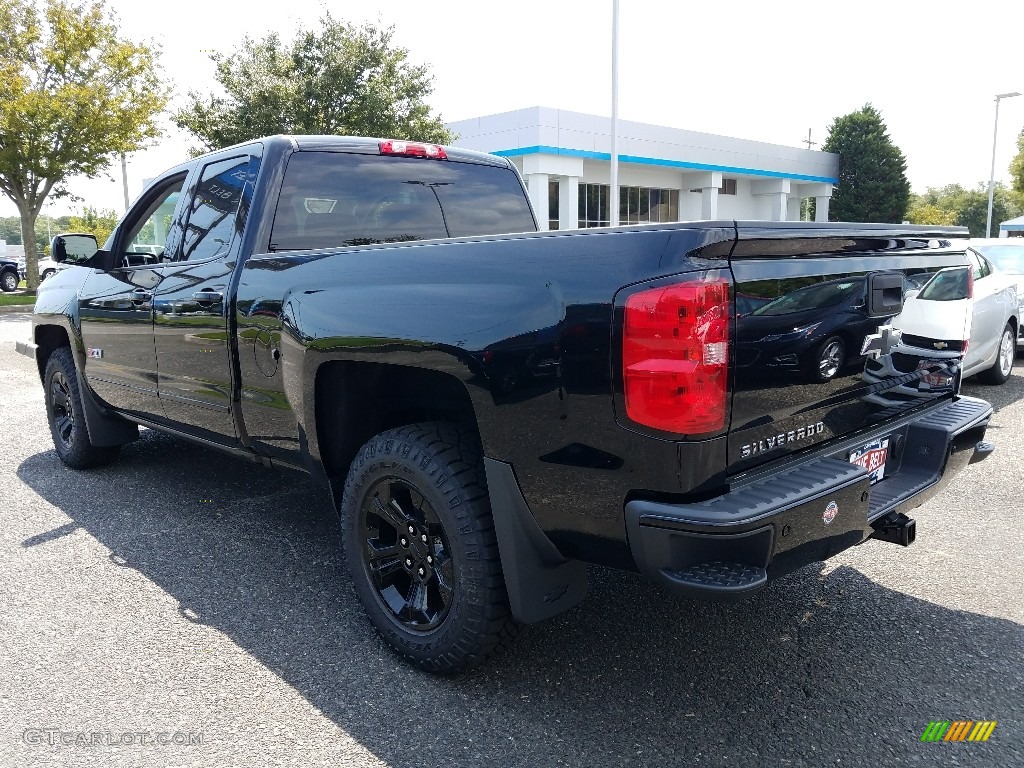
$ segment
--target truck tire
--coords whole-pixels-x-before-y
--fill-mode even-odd
[[[511,615],[484,477],[478,437],[447,423],[421,423],[389,430],[372,438],[359,450],[346,479],[340,510],[344,556],[357,593],[372,624],[390,646],[406,660],[429,672],[448,674],[471,669],[492,654],[510,650],[521,628]]]
[[[1013,325],[1008,322],[1002,331],[995,361],[991,367],[979,374],[979,379],[987,384],[1002,385],[1010,378],[1016,357],[1016,336]]]
[[[48,357],[44,378],[44,394],[47,419],[57,454],[64,464],[74,469],[87,469],[109,464],[118,457],[120,446],[100,447],[92,445],[89,438],[73,355],[69,347],[59,347]]]
[[[0,276],[0,288],[5,292],[12,292],[16,290],[20,281],[17,272],[13,270],[5,270]]]

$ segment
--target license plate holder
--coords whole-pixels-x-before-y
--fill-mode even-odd
[[[849,455],[850,463],[863,467],[869,474],[870,481],[872,485],[884,478],[885,469],[890,441],[888,436],[867,443],[852,451]]]

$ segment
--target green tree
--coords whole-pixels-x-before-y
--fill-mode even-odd
[[[97,241],[101,247],[105,242],[118,222],[119,218],[118,214],[112,210],[98,210],[93,207],[84,207],[81,215],[70,217],[67,228],[71,232],[90,233],[96,236]]]
[[[1012,191],[1016,197],[1018,205],[1024,207],[1024,129],[1022,129],[1017,139],[1017,153],[1011,161],[1009,168],[1011,179],[1011,187]]]
[[[834,221],[880,222],[897,223],[905,219],[910,201],[910,185],[906,175],[906,160],[902,152],[891,140],[880,113],[869,103],[860,110],[835,118],[829,128],[822,150],[839,154],[839,181],[830,201],[829,218]]]
[[[924,194],[912,195],[908,220],[916,224],[934,224],[966,226],[972,237],[985,237],[988,199],[986,182],[979,182],[975,189],[967,189],[957,183],[938,188],[928,188]],[[993,222],[1000,222],[1021,214],[1021,210],[1010,191],[998,181],[994,186],[993,205]]]
[[[21,230],[20,219],[17,217],[0,217],[0,239],[11,245],[17,245],[21,244]]]
[[[228,54],[214,53],[209,57],[216,65],[215,78],[224,95],[189,92],[189,104],[174,115],[173,122],[200,140],[204,152],[272,134],[329,134],[373,136],[444,143],[453,139],[439,116],[432,115],[425,101],[434,87],[427,67],[410,63],[407,50],[393,45],[393,28],[379,29],[369,24],[360,26],[334,20],[328,13],[319,23],[316,31],[301,30],[294,42],[284,42],[275,32],[258,41],[246,38],[238,49]]]
[[[48,197],[67,196],[66,181],[75,176],[95,177],[104,171],[116,155],[138,149],[159,133],[155,119],[166,104],[168,93],[159,76],[156,50],[119,39],[117,24],[101,0],[80,2],[73,0],[45,0],[41,12],[33,0],[0,0],[0,190],[18,207],[23,242],[32,242],[38,215]],[[38,287],[35,249],[25,249],[31,291]]]

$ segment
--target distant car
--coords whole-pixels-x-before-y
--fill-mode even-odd
[[[0,259],[0,288],[5,292],[10,292],[16,290],[20,281],[17,262],[9,259]]]
[[[1018,315],[1024,314],[1024,238],[1001,238],[999,239],[972,239],[969,244],[971,248],[987,260],[997,271],[1014,279],[1017,285]],[[1017,348],[1024,346],[1024,331],[1018,326]]]
[[[936,352],[963,351],[963,365],[962,374],[964,378],[977,374],[987,383],[1002,384],[1008,380],[1013,370],[1020,317],[1016,280],[994,270],[987,258],[971,247],[966,254],[971,267],[954,267],[940,270],[920,290],[907,292],[902,312],[891,323],[902,332],[902,343],[907,346]],[[962,326],[963,313],[956,310],[968,305],[972,308],[969,334]]]
[[[40,280],[45,280],[65,267],[44,254],[37,254],[37,263]],[[24,257],[18,259],[18,270],[20,279],[24,280],[27,279],[27,265]]]
[[[861,340],[878,327],[878,320],[868,315],[866,308],[866,279],[856,275],[846,279],[826,281],[799,288],[761,305],[749,312],[737,337],[738,376],[754,378],[781,371],[803,371],[813,382],[826,382],[834,379],[852,359],[858,356]]]

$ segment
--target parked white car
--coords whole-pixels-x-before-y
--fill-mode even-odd
[[[902,331],[902,343],[908,346],[945,352],[961,350],[966,339],[968,348],[964,351],[963,378],[978,374],[988,383],[1001,384],[1008,380],[1012,372],[1016,354],[1016,340],[1020,325],[1020,312],[1016,279],[994,269],[991,262],[975,248],[969,247],[966,254],[971,268],[947,268],[936,273],[920,290],[907,292],[902,313],[893,319],[893,325]],[[969,305],[969,328],[962,327],[964,311]]]
[[[998,239],[972,239],[969,246],[984,258],[990,262],[997,271],[1012,278],[1017,283],[1018,315],[1024,315],[1024,238],[1000,238]],[[1024,331],[1018,326],[1017,347],[1024,347]]]
[[[40,280],[45,280],[66,266],[56,262],[51,258],[40,253],[37,257],[37,262]],[[22,280],[27,279],[27,265],[24,257],[18,258],[18,267],[19,275]]]

